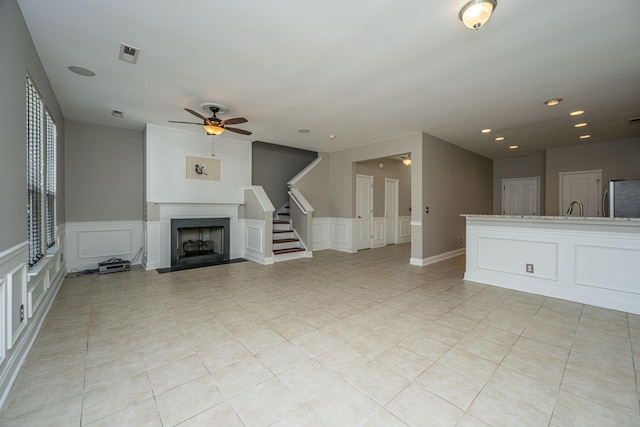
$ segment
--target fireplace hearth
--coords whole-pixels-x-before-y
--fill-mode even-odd
[[[229,244],[230,240],[230,218],[184,218],[182,219],[171,219],[171,270],[176,270],[213,265],[230,260]]]

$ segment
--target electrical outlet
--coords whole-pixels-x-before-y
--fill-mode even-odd
[[[534,273],[534,265],[532,264],[526,264],[526,272],[529,273]]]
[[[463,245],[463,240],[462,236],[459,240],[459,244],[462,245]]]

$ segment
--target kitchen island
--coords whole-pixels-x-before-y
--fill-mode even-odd
[[[466,260],[466,271],[463,279],[472,281],[552,297],[633,313],[640,314],[640,218],[615,218],[486,215],[466,214]]]

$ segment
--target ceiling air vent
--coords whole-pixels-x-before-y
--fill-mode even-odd
[[[123,111],[113,109],[111,112],[112,115],[119,118],[123,118],[124,114]]]
[[[135,47],[127,45],[123,43],[120,47],[119,59],[123,61],[135,64],[137,63],[138,58],[140,50]]]
[[[638,117],[630,119],[628,123],[631,124],[640,124],[640,117]]]

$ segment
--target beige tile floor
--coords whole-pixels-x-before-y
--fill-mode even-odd
[[[640,368],[640,316],[463,281],[464,256],[426,267],[408,266],[409,244],[350,254],[327,251],[315,252],[314,258],[263,266],[249,262],[165,274],[141,271],[66,278],[40,336],[20,374],[0,418],[1,426],[441,426],[640,426],[637,378]]]

